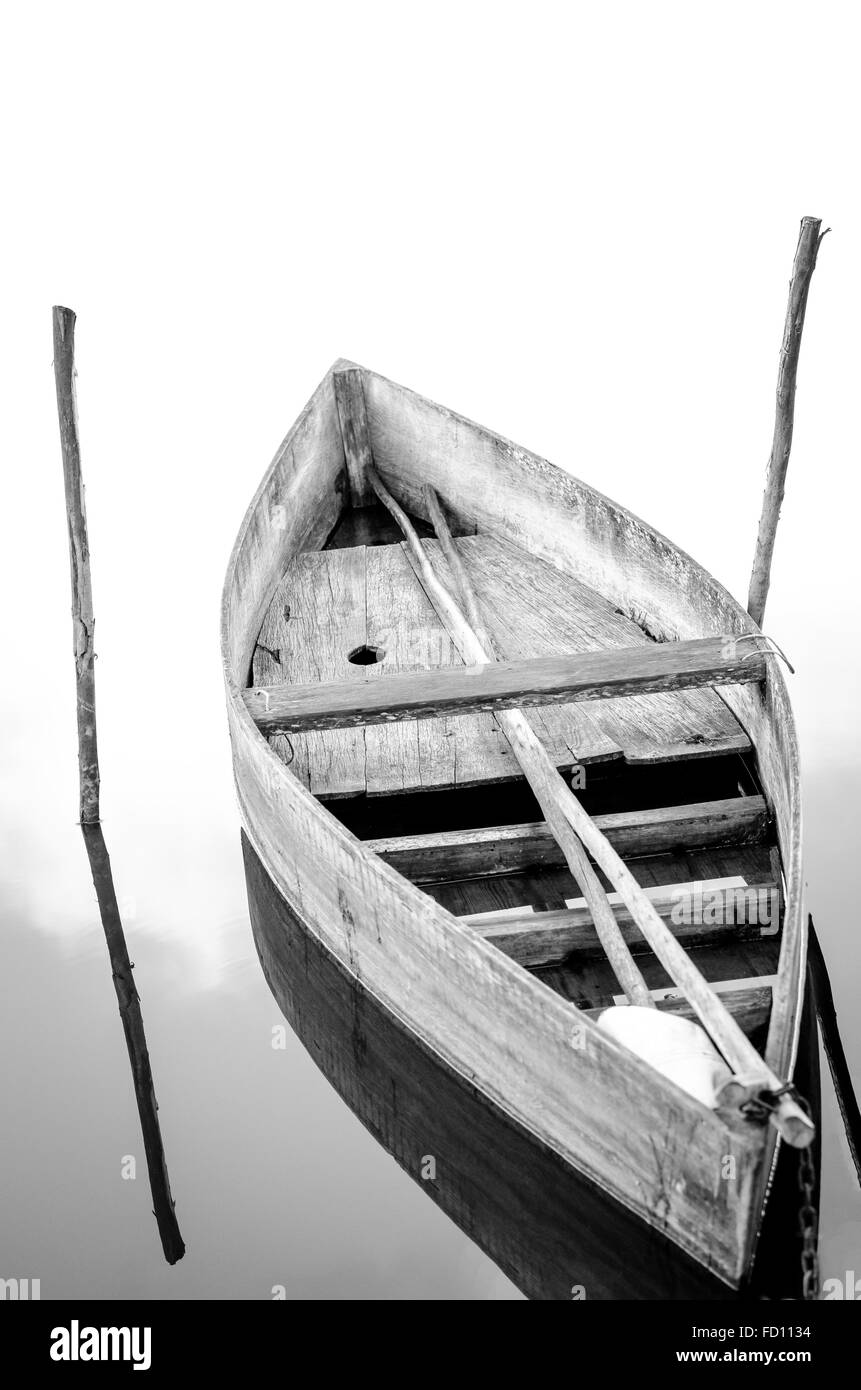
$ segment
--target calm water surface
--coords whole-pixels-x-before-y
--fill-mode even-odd
[[[0,1026],[4,1059],[2,1249],[5,1276],[41,1278],[42,1297],[266,1298],[279,1283],[291,1298],[497,1299],[520,1297],[516,1290],[375,1143],[327,1084],[289,1030],[284,1050],[271,1047],[272,1028],[281,1021],[258,965],[250,934],[238,834],[226,772],[219,817],[180,844],[109,819],[106,826],[147,1028],[173,1189],[188,1254],[177,1267],[165,1266],[157,1239],[123,1040],[79,831],[71,820],[54,824],[51,862],[34,861],[13,835],[3,887],[4,1006]],[[859,1205],[830,1093],[826,1084],[822,1273],[855,1268],[860,1250]],[[120,1173],[124,1155],[138,1156],[138,1178],[124,1181]],[[844,1008],[847,1042],[858,1057],[857,1022]],[[818,915],[835,964],[826,898]],[[839,1002],[845,977],[839,964],[833,973]]]

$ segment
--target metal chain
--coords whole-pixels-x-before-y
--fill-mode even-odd
[[[818,1250],[818,1214],[814,1199],[816,1175],[809,1145],[800,1151],[798,1182],[802,1197],[799,1213],[799,1227],[802,1238],[801,1264],[802,1268],[802,1296],[805,1301],[817,1301],[819,1297],[820,1281]]]
[[[804,1301],[819,1301],[820,1277],[818,1250],[818,1212],[815,1202],[816,1174],[810,1145],[799,1151],[798,1183],[802,1198],[799,1213],[799,1228],[802,1240],[801,1266],[802,1270],[802,1297]],[[810,1108],[808,1103],[791,1082],[776,1091],[762,1092],[740,1107],[751,1119],[765,1120],[783,1094],[791,1095],[810,1118]]]

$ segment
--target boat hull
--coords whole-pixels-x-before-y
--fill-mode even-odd
[[[290,556],[322,546],[341,512],[347,482],[331,372],[285,441],[252,502],[230,560],[222,613],[222,638],[235,778],[245,830],[284,901],[359,986],[430,1051],[535,1140],[732,1288],[741,1286],[749,1270],[774,1155],[773,1130],[707,1110],[610,1039],[570,1003],[552,992],[362,845],[277,758],[255,726],[243,700],[260,623]],[[487,532],[550,557],[559,568],[588,580],[615,602],[647,612],[668,637],[685,638],[753,630],[742,608],[685,554],[609,500],[551,465],[372,373],[362,373],[377,467],[387,485],[421,515],[421,484],[428,481]],[[759,770],[778,829],[787,903],[766,1057],[775,1072],[790,1076],[797,1044],[805,953],[797,752],[785,685],[775,662],[766,685],[725,688],[725,699],[756,747]]]
[[[432,1052],[355,980],[286,903],[244,833],[242,846],[252,932],[264,975],[282,1012],[321,1072],[370,1133],[443,1211],[530,1300],[714,1300],[800,1297],[800,1265],[797,1249],[797,1156],[784,1149],[787,1173],[779,1166],[751,1282],[737,1292],[589,1181]],[[818,1067],[814,1030],[802,1039],[800,1083],[813,1100]],[[427,1158],[434,1159],[433,1176],[428,1178]]]

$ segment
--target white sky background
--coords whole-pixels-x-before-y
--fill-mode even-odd
[[[50,851],[74,810],[76,777],[66,537],[51,361],[50,304],[62,301],[78,311],[78,384],[97,617],[99,723],[107,830],[139,846],[128,873],[144,903],[170,860],[200,907],[199,951],[215,949],[210,910],[231,889],[194,869],[225,836],[224,876],[236,870],[235,827],[217,644],[218,595],[229,550],[247,502],[277,445],[331,360],[345,354],[456,408],[571,469],[663,530],[744,597],[772,428],[777,357],[798,220],[806,212],[832,225],[815,274],[802,353],[795,440],[766,623],[799,668],[792,687],[807,771],[839,789],[859,763],[856,570],[858,320],[861,290],[856,34],[849,6],[729,5],[710,15],[687,5],[372,5],[152,5],[134,18],[121,6],[35,4],[4,20],[1,99],[5,107],[2,408],[6,678],[2,685],[5,833],[13,864],[51,861],[51,872],[20,874],[18,889],[50,927],[52,902],[80,892],[79,862]]]
[[[342,354],[374,368],[540,452],[645,517],[745,598],[772,428],[777,360],[799,218],[810,213],[831,226],[813,282],[801,361],[795,439],[766,622],[799,670],[791,685],[807,775],[808,873],[822,936],[844,944],[835,986],[846,1011],[858,980],[853,898],[859,785],[858,414],[861,211],[857,14],[849,5],[745,4],[381,4],[31,5],[4,10],[0,48],[4,199],[0,352],[4,615],[0,813],[3,894],[46,931],[97,930],[75,820],[77,785],[67,544],[51,359],[51,304],[78,311],[78,388],[95,592],[103,817],[129,925],[166,935],[177,983],[229,983],[232,958],[250,953],[218,653],[218,603],[227,557],[247,503],[278,444],[329,364]]]

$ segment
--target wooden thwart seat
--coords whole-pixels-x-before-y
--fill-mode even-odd
[[[719,945],[727,937],[743,938],[778,933],[782,908],[781,889],[772,881],[733,887],[706,888],[700,893],[687,887],[676,887],[650,899],[658,914],[670,923],[676,939],[688,946]],[[463,918],[481,935],[529,969],[566,961],[571,954],[600,958],[603,952],[587,906],[544,912],[529,911]],[[616,903],[613,910],[625,941],[633,955],[649,952],[648,946],[625,905]]]
[[[763,680],[766,673],[766,655],[721,636],[619,649],[591,651],[477,665],[397,673],[384,680],[344,680],[311,684],[285,684],[249,689],[243,694],[248,709],[263,734],[333,729],[509,708],[551,705]]]
[[[300,553],[290,562],[263,621],[253,659],[253,688],[243,696],[256,713],[265,713],[267,701],[252,691],[284,685],[290,711],[298,694],[307,698],[311,721],[298,732],[267,734],[273,749],[318,797],[377,796],[472,786],[516,779],[520,772],[492,712],[430,712],[428,717],[373,718],[365,709],[349,727],[313,723],[331,693],[344,706],[334,684],[387,712],[401,680],[409,673],[419,681],[453,677],[456,690],[475,693],[475,671],[468,672],[416,578],[400,543]],[[540,659],[623,650],[626,670],[634,655],[664,663],[671,648],[676,660],[683,643],[652,641],[639,615],[623,613],[588,585],[496,537],[467,534],[455,543],[478,594],[503,666]],[[567,700],[563,695],[531,709],[530,720],[554,764],[561,768],[619,759],[631,764],[687,760],[750,750],[750,740],[715,688],[688,686],[642,693]],[[427,540],[423,548],[444,581],[448,573],[437,542]],[[355,665],[350,658],[365,645],[382,656],[375,664]],[[741,679],[762,677],[761,657],[743,661]],[[270,714],[277,703],[269,691]]]
[[[422,884],[519,871],[532,867],[555,866],[565,861],[546,823],[531,823],[367,840],[365,845],[413,881]],[[595,822],[621,856],[627,857],[722,845],[762,842],[768,833],[768,814],[764,798],[758,795],[693,804],[595,816]]]

